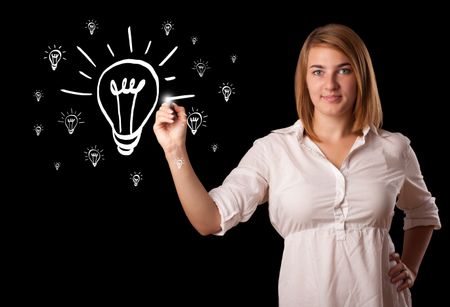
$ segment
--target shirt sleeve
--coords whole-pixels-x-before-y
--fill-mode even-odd
[[[244,156],[236,168],[232,170],[220,187],[212,189],[209,193],[219,210],[221,217],[221,231],[214,235],[223,235],[231,228],[241,222],[247,221],[255,211],[258,205],[266,202],[268,198],[268,171],[263,144],[257,140]]]
[[[406,165],[405,168],[405,177],[404,182],[398,197],[397,205],[405,214],[403,230],[406,230],[418,226],[428,226],[433,225],[435,229],[440,229],[441,225],[438,213],[438,209],[435,203],[435,199],[428,190],[424,181],[416,155],[409,144],[405,156]]]

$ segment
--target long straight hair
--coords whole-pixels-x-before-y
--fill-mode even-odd
[[[298,115],[303,124],[306,134],[312,139],[316,141],[320,141],[313,128],[314,105],[311,100],[306,81],[308,58],[311,48],[319,45],[335,49],[346,55],[349,59],[356,76],[357,86],[357,93],[356,100],[353,111],[353,124],[352,131],[361,134],[363,129],[368,125],[372,125],[378,130],[382,124],[382,110],[374,71],[371,59],[368,51],[363,41],[353,30],[346,26],[338,24],[329,24],[318,28],[311,32],[305,41],[299,55],[295,76],[295,93]]]

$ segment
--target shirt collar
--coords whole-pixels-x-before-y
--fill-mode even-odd
[[[288,127],[274,130],[272,130],[273,133],[286,134],[292,134],[296,135],[297,139],[301,142],[304,137],[304,127],[300,119],[298,119],[294,124]],[[372,124],[369,125],[362,129],[363,135],[364,139],[370,130],[378,136],[379,134],[378,129]]]

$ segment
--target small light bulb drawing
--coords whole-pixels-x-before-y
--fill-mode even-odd
[[[63,55],[65,52],[66,51],[61,51],[61,46],[58,47],[57,48],[55,44],[53,48],[52,49],[49,45],[48,47],[50,51],[44,51],[49,55],[43,58],[45,59],[46,57],[50,61],[52,70],[55,71],[61,59],[67,60],[63,56]]]
[[[143,178],[143,177],[141,173],[139,172],[135,172],[131,174],[130,173],[130,178],[132,181],[135,187],[137,187],[141,180],[142,182]]]
[[[235,88],[232,86],[234,85],[227,82],[226,84],[224,83],[221,85],[219,93],[221,93],[222,94],[225,100],[225,102],[228,102],[232,93],[233,95],[235,92]]]
[[[61,165],[62,164],[58,161],[56,162],[54,162],[54,166],[56,170],[57,171],[58,171]]]
[[[209,116],[208,115],[204,115],[202,110],[200,113],[199,111],[192,108],[192,112],[189,112],[189,113],[187,117],[187,124],[191,131],[193,135],[195,135],[200,127],[202,126],[206,127],[205,122],[206,122],[205,118]]]
[[[165,21],[164,23],[163,21],[162,28],[165,32],[165,33],[167,37],[171,31],[174,30],[174,23],[173,23],[170,21]]]
[[[88,148],[87,149],[85,152],[85,159],[86,161],[90,161],[95,168],[100,160],[104,160],[103,150],[97,148],[96,144],[94,147]]]
[[[237,59],[237,55],[235,54],[234,54],[230,56],[230,58],[233,64],[234,63],[235,63]]]
[[[39,124],[36,124],[33,129],[37,136],[39,136],[43,130],[44,130],[43,125]]]
[[[219,146],[218,145],[216,142],[215,144],[212,144],[211,146],[211,150],[212,148],[213,152],[216,152],[217,151]]]
[[[78,124],[80,124],[84,123],[81,118],[81,112],[77,113],[71,109],[70,112],[65,113],[67,114],[61,113],[61,119],[57,122],[64,123],[70,135],[73,134],[74,131]]]
[[[184,159],[182,157],[178,157],[175,162],[178,169],[182,169],[181,168],[184,164]]]
[[[192,69],[196,70],[200,77],[203,77],[204,73],[205,73],[206,69],[210,69],[210,68],[207,61],[202,61],[200,58],[198,61],[194,61],[194,67],[193,65]]]
[[[192,44],[195,45],[197,43],[198,39],[198,37],[196,36],[192,36],[191,39]]]
[[[116,144],[119,153],[126,156],[131,155],[140,140],[143,129],[158,104],[160,91],[160,78],[156,72],[155,67],[146,61],[140,59],[130,58],[126,58],[113,63],[103,70],[97,80],[96,97],[98,105],[103,115],[111,127],[113,139]],[[93,96],[94,92],[81,92],[64,89],[59,89],[63,92],[70,94],[82,96]],[[177,51],[178,47],[174,47],[158,65],[158,67],[162,67],[172,56]],[[194,94],[165,97],[170,101],[194,97]],[[133,53],[133,43],[131,27],[128,27],[128,40],[130,53]],[[84,50],[77,46],[78,51],[95,67],[97,67],[95,63]],[[176,80],[175,76],[169,76],[161,80],[168,81]],[[115,57],[114,53],[108,43],[107,46],[112,56]],[[81,75],[89,79],[93,79],[88,75],[80,71]],[[149,51],[151,41],[149,41],[145,54]]]
[[[93,35],[95,30],[98,29],[98,23],[94,20],[89,20],[87,23],[86,27],[89,31],[90,35]]]
[[[33,92],[33,96],[34,96],[37,102],[41,102],[40,101],[44,95],[43,94],[42,90],[37,90]]]

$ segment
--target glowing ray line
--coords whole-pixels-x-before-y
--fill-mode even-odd
[[[133,53],[132,39],[131,34],[131,27],[128,27],[128,33],[129,41],[130,53]]]
[[[92,77],[88,76],[88,75],[81,71],[79,71],[80,74],[89,79],[92,79]]]
[[[107,44],[107,47],[113,57],[115,57],[115,56],[109,44]]]
[[[150,40],[147,46],[146,50],[144,54],[148,54],[147,53],[150,47],[151,43],[151,42]]]
[[[95,68],[96,66],[96,65],[88,55],[78,46],[77,47],[77,48],[86,58]]]
[[[166,57],[158,66],[163,66],[165,63],[173,54],[177,49],[178,47],[176,46]]]
[[[75,95],[86,96],[91,96],[92,94],[93,93],[89,93],[77,92],[64,89],[60,89],[62,92]]]
[[[165,80],[167,81],[171,81],[176,79],[176,77],[174,76],[170,76],[172,77],[166,77]]]
[[[166,100],[169,101],[177,100],[182,99],[195,97],[195,95],[191,94],[192,95],[187,95],[173,96],[167,97]]]

